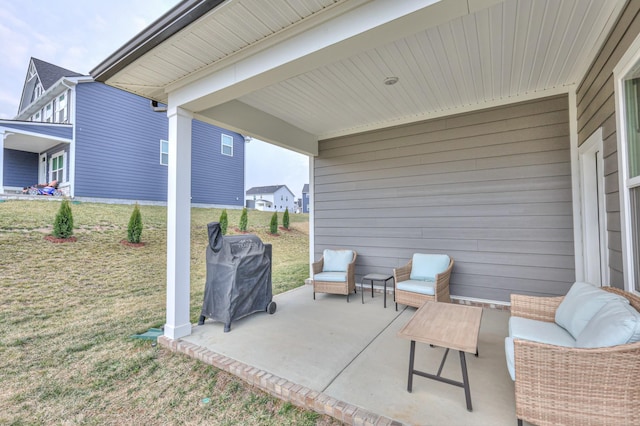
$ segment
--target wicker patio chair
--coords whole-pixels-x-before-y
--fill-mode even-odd
[[[449,283],[454,261],[450,256],[450,260],[447,268],[435,276],[433,281],[434,291],[433,295],[404,290],[398,287],[399,283],[409,281],[411,276],[413,264],[413,259],[409,261],[406,265],[399,268],[394,269],[395,287],[396,309],[397,310],[398,303],[414,307],[420,307],[427,301],[443,302],[450,303]]]
[[[356,292],[355,281],[355,263],[358,253],[354,250],[342,250],[325,250],[323,255],[320,260],[312,264],[313,276],[313,295],[314,301],[316,293],[326,293],[346,295],[349,303],[349,296],[351,292]],[[346,266],[345,271],[325,271],[325,256],[334,254],[340,252],[352,256],[350,262]]]
[[[514,338],[516,417],[520,426],[523,420],[538,425],[623,425],[640,424],[640,342],[610,347],[588,349],[557,346]],[[513,294],[511,298],[511,315],[542,321],[554,322],[555,312],[564,297],[539,297]],[[626,297],[634,308],[640,311],[640,297],[615,288],[603,287],[603,289]]]

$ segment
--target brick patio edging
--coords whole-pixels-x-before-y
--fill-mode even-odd
[[[332,417],[349,425],[362,426],[403,426],[400,422],[396,421],[321,393],[235,360],[195,344],[179,340],[174,340],[164,336],[158,336],[158,344],[174,352],[182,353],[234,375],[240,378],[250,385],[260,389],[280,399],[302,408]]]

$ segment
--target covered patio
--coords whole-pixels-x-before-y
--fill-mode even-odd
[[[508,310],[484,309],[479,340],[479,357],[468,354],[467,359],[473,412],[466,411],[464,389],[415,376],[412,393],[407,392],[407,376],[409,361],[409,341],[398,337],[398,332],[417,309],[400,305],[396,312],[392,302],[384,309],[382,294],[378,293],[373,298],[365,291],[365,304],[361,303],[359,295],[347,304],[344,296],[321,294],[313,301],[311,286],[304,286],[274,297],[279,309],[274,315],[258,313],[233,323],[231,332],[223,333],[223,323],[206,321],[203,326],[194,326],[192,334],[177,341],[161,337],[160,344],[230,372],[265,391],[294,404],[331,416],[348,424],[467,425],[512,425],[516,424],[513,384],[507,372],[504,354],[504,338],[507,334]],[[418,343],[415,368],[435,374],[445,350]],[[450,352],[441,376],[459,381],[461,373],[457,351]]]
[[[245,357],[259,339],[260,320],[251,317],[226,336],[216,337],[216,324],[193,328],[190,316],[190,226],[191,120],[195,118],[308,155],[310,168],[310,264],[327,248],[342,247],[357,250],[356,280],[369,273],[389,273],[417,252],[449,254],[456,262],[451,278],[451,298],[458,303],[508,308],[510,294],[564,295],[575,281],[639,291],[636,221],[640,204],[631,204],[640,180],[627,166],[635,161],[626,134],[624,85],[636,80],[640,59],[640,5],[635,1],[565,0],[554,1],[502,0],[385,1],[379,0],[254,1],[184,0],[90,72],[96,80],[166,104],[169,123],[167,266],[167,319],[162,343],[254,380],[261,361]],[[328,413],[327,399],[382,412],[384,418],[422,424],[482,424],[481,409],[490,410],[485,424],[507,424],[515,419],[501,341],[506,333],[506,313],[485,309],[479,358],[470,361],[472,392],[478,399],[478,412],[467,413],[456,389],[442,389],[442,398],[431,402],[445,415],[421,412],[434,384],[418,381],[413,395],[401,389],[407,344],[392,336],[409,314],[379,309],[341,301],[333,313],[329,297],[312,304],[305,287],[280,297],[283,312],[263,322],[286,321],[274,328],[272,348],[261,348],[269,362],[259,380],[268,390],[285,397],[297,385],[327,396],[314,400],[318,411]],[[325,332],[314,319],[314,311],[319,315],[333,314],[338,320],[320,363],[296,364],[319,352],[300,353],[295,360],[282,356],[302,349],[287,344],[296,332],[311,340]],[[363,396],[349,387],[350,379],[368,394]],[[402,393],[404,397],[397,409],[389,402]],[[373,382],[388,371],[387,381]],[[326,370],[327,375],[305,373]]]

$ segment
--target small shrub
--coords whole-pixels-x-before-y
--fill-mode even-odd
[[[244,207],[240,219],[239,227],[240,231],[245,232],[247,231],[248,221],[248,215],[246,207]]]
[[[270,227],[270,233],[273,234],[277,234],[278,226],[278,221],[277,212],[274,212],[271,218]]]
[[[290,221],[288,208],[286,208],[284,213],[283,216],[282,223],[284,228],[288,230],[289,229]]]
[[[140,243],[143,227],[141,215],[139,207],[136,202],[128,224],[127,239],[128,243]]]
[[[219,221],[220,227],[221,227],[222,235],[226,235],[227,234],[228,222],[228,216],[227,211],[225,208],[221,213]]]
[[[71,208],[68,200],[63,200],[61,204],[60,208],[55,218],[54,224],[53,235],[57,238],[68,238],[72,236],[73,232],[73,218]]]

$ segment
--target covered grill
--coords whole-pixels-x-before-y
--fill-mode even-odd
[[[265,311],[272,315],[275,311],[276,305],[272,298],[271,262],[272,248],[271,244],[264,244],[256,235],[223,236],[219,222],[210,222],[208,226],[209,243],[206,256],[206,280],[202,312],[199,321],[199,325],[203,325],[206,317],[224,323],[224,332],[230,331],[231,322],[244,317],[253,313]]]

